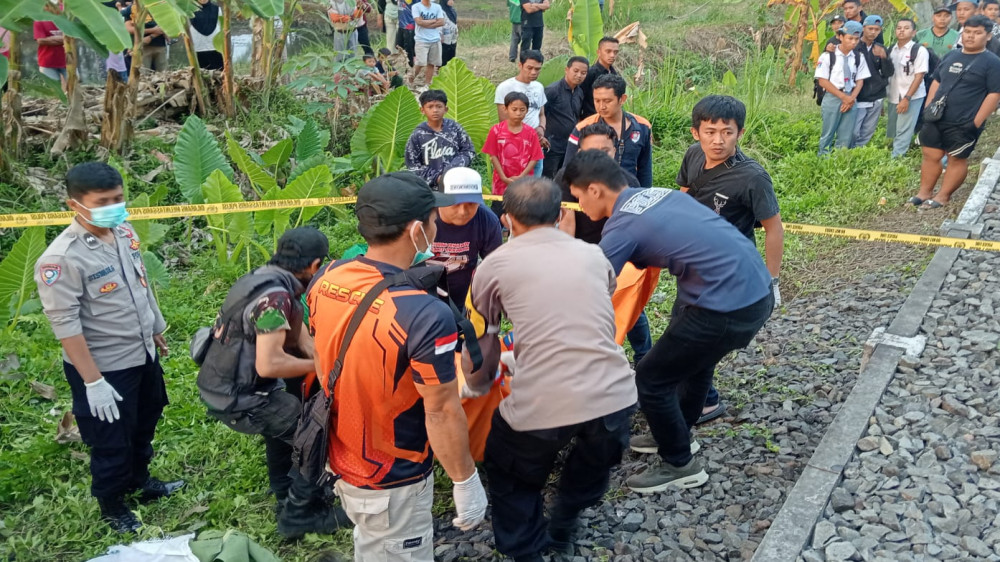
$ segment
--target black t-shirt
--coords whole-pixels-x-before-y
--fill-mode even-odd
[[[481,205],[474,216],[466,225],[458,226],[444,223],[439,216],[436,221],[437,233],[432,245],[432,250],[436,256],[429,261],[445,266],[447,273],[447,290],[453,302],[460,307],[464,306],[473,273],[481,258],[485,257],[502,244],[500,219],[485,205]]]
[[[166,46],[166,38],[163,34],[158,36],[152,37],[150,43],[144,46],[157,47],[162,47]],[[121,13],[125,20],[132,20],[132,6],[126,7],[128,8],[123,9]],[[157,26],[156,22],[149,16],[147,16],[147,20],[144,26],[147,29],[152,28]]]
[[[745,236],[753,242],[755,224],[779,214],[779,208],[770,176],[758,163],[737,149],[736,154],[720,166],[725,166],[727,170],[709,180],[707,184],[696,190],[693,184],[698,177],[707,172],[704,168],[706,161],[705,155],[699,143],[695,143],[689,147],[683,159],[676,181],[679,186],[690,188],[688,193],[700,203],[713,210],[733,225]]]
[[[521,19],[522,27],[544,27],[544,11],[538,11],[531,13],[526,12],[523,8],[524,4],[541,3],[542,0],[520,0],[522,7]]]
[[[938,65],[932,78],[939,82],[936,99],[943,94],[949,95],[941,122],[954,125],[972,124],[984,99],[989,93],[1000,93],[1000,58],[988,51],[975,54],[967,54],[957,50],[947,54]],[[968,67],[966,72],[961,72]]]
[[[618,74],[618,72],[613,66],[606,68],[599,63],[601,62],[595,62],[590,68],[584,81],[580,87],[583,91],[584,99],[580,120],[584,119],[596,113],[593,97],[593,85],[597,78],[606,74]]]
[[[584,98],[582,86],[571,90],[564,77],[545,87],[546,103],[545,107],[546,125],[546,136],[550,143],[549,152],[557,154],[565,154],[569,136],[579,121]]]
[[[591,220],[587,215],[580,211],[574,211],[576,220],[575,223],[575,238],[589,243],[598,244],[601,239],[601,234],[605,225],[607,217],[596,221]],[[563,168],[556,173],[553,180],[562,189],[562,202],[577,203],[579,202],[571,193],[568,183],[563,181]],[[639,181],[633,174],[628,171],[623,169],[629,187],[639,187]]]

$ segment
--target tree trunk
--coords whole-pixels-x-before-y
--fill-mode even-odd
[[[232,60],[231,26],[232,18],[232,11],[231,0],[221,0],[221,4],[223,15],[222,25],[223,41],[223,57],[224,61],[223,76],[223,101],[222,99],[223,110],[227,118],[235,118],[234,88]]]
[[[250,74],[251,78],[258,78],[263,76],[264,61],[267,51],[265,44],[265,21],[261,18],[255,16],[251,18],[252,37],[251,69]]]
[[[3,148],[0,152],[0,160],[7,165],[21,156],[21,143],[23,128],[21,116],[21,97],[20,93],[21,75],[20,71],[21,55],[18,46],[18,34],[10,33],[10,56],[8,69],[7,90],[0,98],[2,105],[0,109],[0,134],[3,138],[4,142]]]
[[[789,86],[795,86],[798,71],[802,68],[802,56],[806,34],[808,29],[808,22],[809,10],[808,6],[804,5],[800,7],[799,19],[796,34],[793,40],[792,49],[792,56],[789,67]]]
[[[62,130],[51,148],[50,153],[54,156],[58,156],[64,153],[67,149],[75,148],[87,140],[87,129],[84,112],[82,90],[78,88],[77,59],[75,39],[67,36],[63,39],[66,53],[66,67],[67,71],[66,88],[69,105],[65,122]]]
[[[196,103],[197,107],[196,112],[203,116],[208,116],[208,107],[205,102],[204,87],[203,77],[201,71],[190,35],[190,29],[188,26],[188,32],[182,36],[189,64],[191,65],[192,81],[194,86]]]
[[[117,72],[108,72],[104,102],[104,114],[102,123],[100,145],[112,152],[120,154],[124,151],[126,136],[125,127],[131,128],[131,123],[126,117],[128,102],[128,85],[122,81]]]
[[[292,0],[287,3],[285,11],[281,18],[282,28],[278,38],[273,43],[270,55],[271,59],[268,80],[272,85],[277,83],[283,64],[283,59],[284,51],[291,28],[293,22],[295,10],[299,0]]]

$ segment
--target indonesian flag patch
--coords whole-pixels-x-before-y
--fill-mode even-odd
[[[457,344],[457,332],[450,335],[435,340],[435,354],[440,355],[446,353],[453,352]]]

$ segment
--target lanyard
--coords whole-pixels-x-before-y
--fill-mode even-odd
[[[616,153],[615,158],[620,167],[625,143],[624,138],[627,124],[625,112],[623,109],[622,114],[621,133],[616,141]],[[606,123],[603,118],[599,118],[599,122]]]

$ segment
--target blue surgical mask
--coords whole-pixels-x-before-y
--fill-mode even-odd
[[[100,207],[96,207],[92,209],[87,207],[78,201],[75,201],[82,207],[90,212],[91,218],[85,220],[92,225],[102,228],[113,228],[118,226],[127,220],[129,214],[125,208],[125,202],[117,203]]]
[[[432,246],[421,223],[414,223],[414,225],[411,229],[411,240],[416,251],[410,267],[417,265],[435,256],[431,250]],[[414,229],[419,226],[421,234],[423,235],[426,246],[425,250],[421,251],[418,247],[413,235],[414,235]]]

